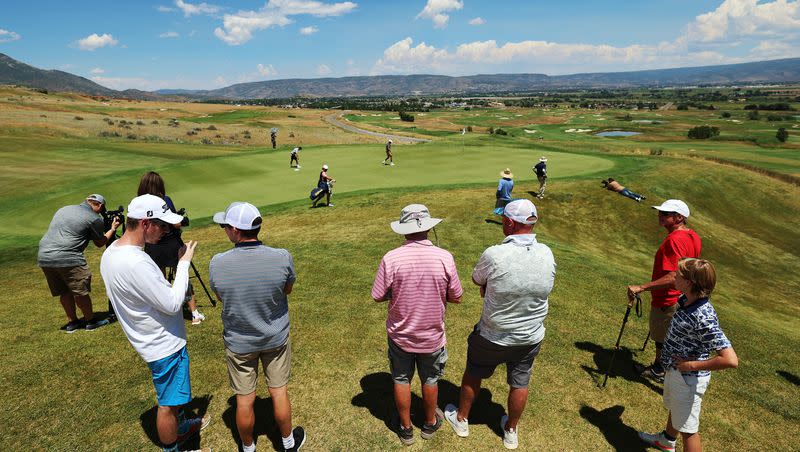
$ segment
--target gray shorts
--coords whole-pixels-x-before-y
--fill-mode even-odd
[[[414,374],[415,364],[421,381],[426,385],[432,386],[437,384],[439,380],[443,375],[448,355],[445,347],[430,353],[409,353],[404,351],[390,339],[388,339],[388,355],[393,381],[397,384],[409,384]]]
[[[498,365],[505,363],[507,367],[507,382],[511,387],[524,388],[528,386],[532,371],[534,361],[539,352],[541,342],[533,345],[505,346],[493,343],[480,335],[477,329],[472,332],[468,338],[467,364],[466,371],[473,377],[484,379],[491,376]]]

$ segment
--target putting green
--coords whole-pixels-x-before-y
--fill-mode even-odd
[[[421,145],[396,146],[394,152],[396,167],[385,166],[380,163],[385,156],[382,145],[323,146],[305,149],[301,153],[301,171],[290,170],[288,152],[250,154],[164,164],[162,159],[154,160],[151,167],[145,157],[139,167],[81,181],[30,200],[17,200],[9,207],[10,213],[3,222],[0,232],[9,234],[21,231],[43,232],[57,207],[77,202],[86,194],[97,192],[107,197],[109,207],[126,206],[135,193],[141,173],[150,169],[158,171],[165,179],[168,193],[179,207],[185,207],[192,218],[208,217],[234,200],[246,200],[260,206],[305,199],[316,184],[320,167],[326,163],[331,167],[329,173],[337,179],[335,193],[396,187],[409,187],[491,182],[498,180],[500,171],[507,167],[512,169],[518,182],[515,194],[521,194],[525,190],[532,190],[536,183],[531,168],[541,155],[540,151],[510,147],[461,146],[456,143],[433,143]],[[613,161],[600,157],[576,154],[548,152],[548,167],[553,179],[577,176],[607,170],[614,166]]]

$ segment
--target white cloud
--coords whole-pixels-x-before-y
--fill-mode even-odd
[[[304,27],[299,30],[300,34],[305,35],[311,35],[319,31],[317,27],[313,26],[307,26],[309,27]]]
[[[752,56],[760,59],[764,59],[768,58],[772,59],[783,58],[791,58],[800,56],[797,44],[792,44],[785,42],[773,40],[766,40],[761,42],[750,51]]]
[[[224,87],[229,85],[229,84],[226,79],[222,76],[217,76],[219,77],[215,78],[212,84],[217,87]]]
[[[263,64],[258,64],[257,67],[258,72],[263,76],[267,77],[272,76],[274,76],[278,74],[277,70],[270,64],[266,66],[262,65]]]
[[[159,38],[175,38],[179,37],[179,34],[177,32],[171,31],[166,31],[168,32],[161,33],[159,36]]]
[[[603,70],[659,68],[703,64],[713,64],[739,61],[712,51],[689,52],[684,41],[666,42],[655,45],[632,45],[625,47],[617,47],[609,45],[569,44],[541,41],[508,42],[499,46],[495,40],[469,42],[460,45],[453,51],[437,48],[422,42],[414,47],[412,38],[408,37],[388,47],[372,69],[372,74],[429,72],[438,73],[466,73],[473,74],[481,71],[502,68],[515,72],[546,72],[551,74]]]
[[[99,68],[94,68],[89,72],[92,74],[101,74],[105,73],[105,70],[101,68],[97,67]]]
[[[475,26],[484,25],[486,22],[483,18],[479,17],[477,17],[472,19],[468,22],[470,26],[471,25]]]
[[[357,4],[349,1],[337,3],[325,3],[313,0],[271,0],[258,11],[240,11],[235,14],[225,14],[223,18],[223,28],[217,27],[214,32],[215,36],[230,45],[241,45],[252,39],[254,32],[277,26],[283,27],[294,22],[289,16],[298,15],[311,15],[317,17],[328,17],[339,16],[351,12],[356,8]]]
[[[185,17],[190,17],[191,15],[210,14],[214,14],[220,11],[220,7],[210,4],[205,3],[205,2],[197,4],[192,4],[185,2],[182,0],[175,0],[175,4],[183,13]]]
[[[11,31],[9,31],[4,29],[0,29],[0,43],[15,41],[21,39],[21,37],[18,33]]]
[[[760,2],[756,0],[726,0],[715,10],[698,16],[687,26],[687,36],[690,41],[699,43],[730,42],[743,37],[758,36],[774,36],[782,32],[797,34],[800,29],[800,1],[782,0],[775,0],[771,2]]]
[[[110,46],[115,46],[118,42],[112,35],[108,34],[98,35],[95,33],[77,41],[77,46],[82,50],[93,51],[99,48]]]
[[[166,6],[160,5],[156,7],[157,11],[165,13],[178,11],[174,8],[168,7]]]
[[[435,28],[445,28],[449,19],[449,15],[444,13],[451,11],[459,10],[463,8],[463,2],[460,0],[428,0],[426,5],[416,18],[431,19],[433,22]]]
[[[317,72],[318,75],[323,76],[331,74],[332,71],[330,67],[324,64],[320,64],[317,68],[316,72]]]
[[[93,76],[91,80],[105,87],[117,90],[133,89],[146,90],[152,89],[153,82],[150,81],[144,78],[132,77],[111,77]]]

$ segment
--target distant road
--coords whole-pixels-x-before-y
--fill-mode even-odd
[[[343,115],[348,113],[351,111],[344,111],[325,116],[323,120],[335,126],[351,132],[388,139],[392,139],[393,141],[409,143],[420,143],[429,142],[432,140],[426,139],[409,137],[375,132],[358,128],[351,125],[340,120]]]

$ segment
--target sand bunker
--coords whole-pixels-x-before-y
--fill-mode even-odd
[[[532,134],[537,133],[537,130],[533,130],[523,129],[525,133]]]
[[[570,133],[581,133],[590,132],[593,130],[589,129],[568,129],[563,132]]]

